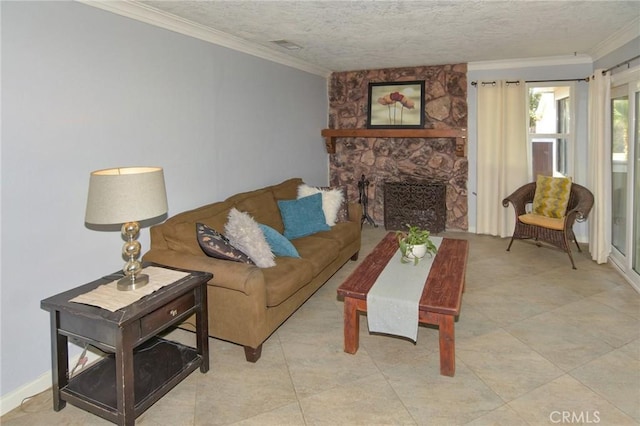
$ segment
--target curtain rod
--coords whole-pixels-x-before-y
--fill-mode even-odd
[[[572,79],[564,79],[542,80],[526,80],[525,83],[533,83],[554,82],[558,82],[579,81],[583,81],[588,82],[590,78],[586,77],[588,78]],[[507,84],[518,84],[521,82],[517,81],[506,81]],[[480,84],[490,84],[495,85],[496,83],[495,81],[491,81],[489,82],[483,82]],[[472,81],[471,84],[473,86],[477,86],[478,82],[476,81]]]
[[[633,61],[639,58],[640,58],[640,54],[636,56],[631,58],[618,64],[611,67],[607,69],[602,71],[602,75],[605,75],[607,72],[612,71],[612,70],[622,66],[627,65]]]
[[[588,78],[574,79],[566,79],[544,80],[528,80],[524,83],[534,83],[553,82],[582,81],[589,82],[591,78],[587,77]],[[630,64],[631,62],[640,58],[640,55],[637,55],[629,59],[613,66],[607,69],[602,71],[602,75],[605,75],[606,73],[622,66]],[[484,82],[480,84],[491,84],[495,85],[496,84],[495,80],[490,82]],[[519,84],[519,81],[508,81],[505,83],[509,84],[512,83]],[[476,81],[472,81],[471,85],[475,87],[479,83]]]

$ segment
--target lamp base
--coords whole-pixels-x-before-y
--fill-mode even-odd
[[[149,280],[149,276],[145,274],[135,274],[128,276],[128,275],[118,280],[117,285],[117,289],[121,291],[129,291],[141,288],[148,284]]]

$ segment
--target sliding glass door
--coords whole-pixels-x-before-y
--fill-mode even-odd
[[[633,93],[634,99],[635,122],[634,143],[634,177],[633,192],[633,204],[632,213],[633,233],[632,240],[630,245],[632,249],[631,252],[632,259],[631,266],[636,278],[638,278],[636,282],[640,282],[640,192],[640,82],[638,82]]]
[[[629,164],[629,118],[628,114],[629,106],[628,90],[626,85],[613,89],[612,94],[611,106],[612,114],[612,235],[612,245],[623,257],[627,255],[628,217],[627,211]]]
[[[612,259],[630,281],[640,288],[640,125],[640,70],[635,72],[628,72],[612,78],[611,102],[612,170]]]

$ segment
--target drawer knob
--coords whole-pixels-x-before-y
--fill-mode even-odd
[[[178,313],[177,309],[173,309],[171,310],[170,310],[169,314],[173,317],[175,317]]]

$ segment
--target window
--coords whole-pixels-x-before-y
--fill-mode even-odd
[[[573,85],[542,85],[530,83],[528,87],[529,125],[529,142],[531,163],[530,168],[532,173],[531,180],[535,180],[538,175],[553,176],[571,176],[573,172],[573,163],[572,158],[573,148],[572,127],[574,122],[573,117]]]
[[[571,132],[569,130],[570,120],[569,116],[570,112],[570,97],[565,97],[556,101],[557,125],[556,133],[563,135],[567,135]],[[558,139],[556,147],[556,167],[559,173],[565,176],[568,174],[567,167],[568,162],[567,159],[567,138]]]

